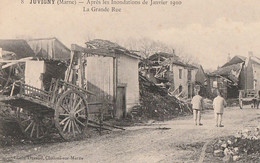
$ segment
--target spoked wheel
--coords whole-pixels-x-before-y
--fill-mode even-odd
[[[17,113],[18,118],[18,122],[23,133],[28,137],[32,139],[36,139],[43,138],[48,132],[52,125],[52,120],[53,118],[49,116],[42,115],[38,113],[33,113],[28,111],[24,109],[18,108]]]
[[[59,130],[59,134],[66,140],[70,140],[75,139],[79,137],[84,134],[84,131],[87,126],[88,120],[88,109],[87,102],[84,96],[79,92],[72,90],[68,90],[62,95],[61,95],[57,102],[55,109],[55,125],[58,130]]]

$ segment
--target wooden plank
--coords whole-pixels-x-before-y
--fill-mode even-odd
[[[23,58],[18,60],[6,60],[0,59],[0,63],[8,63],[21,62],[25,62],[26,60],[30,60],[34,58],[32,57],[25,57],[27,58]]]
[[[3,64],[2,69],[3,69],[7,68],[13,65],[17,64],[21,62],[27,62],[25,61],[33,59],[33,57],[26,57],[28,58],[23,58],[19,60],[0,60],[0,63],[8,63],[4,65]]]
[[[79,85],[80,88],[84,88],[85,73],[84,75],[83,71],[84,73],[84,68],[82,54],[79,53],[78,63],[79,65],[79,70],[77,71],[79,71],[78,75]]]
[[[39,104],[48,108],[52,108],[53,109],[49,103],[47,102],[32,98],[33,97],[29,97],[22,95],[24,96],[21,96],[19,97],[25,100],[27,100],[34,103]]]
[[[117,126],[113,125],[103,122],[102,125],[114,128],[118,129],[125,130],[124,128]],[[100,125],[100,123],[90,120],[87,121],[90,123],[94,123],[92,124]]]
[[[50,100],[52,101],[50,102],[54,104],[55,101],[57,96],[58,86],[58,82],[60,81],[56,80],[55,83],[54,89],[52,93],[52,96]]]
[[[75,52],[73,51],[71,51],[71,57],[69,67],[68,66],[67,72],[65,76],[65,79],[63,79],[67,82],[69,82],[70,74],[71,76],[71,71],[73,64],[74,56]]]
[[[40,106],[36,108],[47,108],[47,110],[49,110],[53,109],[51,105],[43,101],[41,101],[37,99],[33,99],[33,98],[22,95],[17,95],[15,96],[9,96],[1,97],[0,100],[1,102],[6,103],[10,105],[12,105],[30,109],[30,107],[31,106],[32,106],[31,108],[34,109],[35,109],[36,106]],[[41,110],[45,111],[42,109],[41,109]]]
[[[88,126],[91,127],[98,129],[100,129],[100,126],[99,126],[95,124],[88,123]],[[105,130],[112,131],[111,129],[105,127],[101,127],[101,129]]]
[[[116,106],[116,102],[117,94],[116,96],[117,92],[117,58],[113,58],[113,110],[114,110],[113,114],[115,115]]]

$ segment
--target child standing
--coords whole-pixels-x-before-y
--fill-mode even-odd
[[[227,105],[225,100],[222,96],[221,92],[218,89],[217,91],[217,96],[213,101],[213,105],[215,117],[216,123],[216,127],[224,127],[224,125],[222,125],[222,118],[224,110],[224,107]]]
[[[203,108],[203,100],[201,96],[199,94],[199,89],[195,89],[195,96],[193,97],[191,102],[193,110],[193,113],[195,125],[199,124],[200,126],[204,125],[201,123],[201,112]],[[198,120],[198,124],[197,122]]]

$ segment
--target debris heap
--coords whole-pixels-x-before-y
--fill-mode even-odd
[[[0,147],[8,145],[12,145],[17,143],[23,136],[18,124],[15,119],[15,112],[9,107],[7,107],[2,104],[1,103],[0,112]]]
[[[189,108],[188,104],[178,100],[176,97],[168,95],[168,91],[167,90],[155,85],[154,83],[150,81],[140,73],[139,72],[139,76],[140,98],[140,103],[141,105],[134,108],[132,112],[133,115],[136,116],[143,118],[159,120],[165,120],[176,117],[176,116],[181,115],[189,114],[192,112]]]
[[[238,132],[236,135],[231,137],[224,140],[216,140],[213,147],[213,154],[215,157],[219,157],[223,159],[224,162],[237,161],[239,160],[243,162],[247,160],[248,159],[254,162],[259,162],[260,160],[260,126],[256,128],[251,130],[246,129]]]

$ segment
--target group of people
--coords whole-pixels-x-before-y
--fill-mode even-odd
[[[227,104],[225,100],[222,95],[221,91],[219,90],[217,90],[217,97],[214,98],[213,103],[214,112],[216,124],[216,127],[224,127],[224,125],[222,123],[222,119],[224,111],[224,107],[225,108]],[[195,89],[195,95],[192,99],[191,104],[192,104],[194,120],[196,126],[197,125],[201,126],[203,125],[201,122],[201,111],[202,111],[204,106],[203,102],[203,98],[199,95],[199,89]]]

